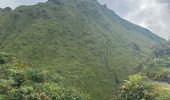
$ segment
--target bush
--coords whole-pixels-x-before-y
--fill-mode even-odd
[[[40,95],[35,91],[33,87],[29,86],[31,87],[22,87],[19,89],[15,89],[15,88],[10,91],[9,91],[7,96],[9,100],[44,100],[42,99],[41,99]]]
[[[153,93],[152,95],[153,88],[150,84],[143,80],[145,79],[140,75],[131,75],[130,77],[129,75],[129,80],[126,80],[124,84],[121,88],[121,97],[127,100],[154,100],[155,95]]]
[[[52,100],[87,100],[89,99],[88,96],[82,93],[81,93],[75,89],[73,88],[65,88],[55,83],[47,83],[43,84],[37,84],[35,88],[37,88],[35,89],[43,92],[44,92],[44,94],[48,95],[51,99]]]
[[[1,52],[0,53],[0,64],[5,64],[11,62],[13,58],[13,55]]]
[[[148,72],[145,71],[146,76],[152,80],[157,81],[167,82],[168,80],[168,76],[170,73],[170,71],[168,70],[164,70],[160,69],[158,70],[146,71]]]
[[[153,80],[160,81],[166,81],[167,82],[168,77],[167,77],[169,73],[170,72],[165,71],[162,71],[158,72],[155,76],[154,78],[153,76]]]
[[[34,81],[32,82],[41,83],[47,81],[48,81],[48,71],[32,70],[29,70],[28,73],[30,80]]]
[[[25,74],[23,73],[25,72],[20,71],[14,74],[14,81],[17,83],[15,84],[17,87],[18,88],[25,82],[26,78]]]
[[[1,79],[0,82],[0,94],[7,94],[8,91],[12,89],[12,86],[15,82],[13,80],[9,80]]]

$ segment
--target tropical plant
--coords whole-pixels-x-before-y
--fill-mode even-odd
[[[129,78],[129,80],[126,80],[124,84],[122,85],[121,90],[121,97],[125,99],[126,100],[154,100],[155,96],[152,92],[153,90],[153,89],[152,85],[151,85],[145,81],[144,77],[140,75],[130,75]]]

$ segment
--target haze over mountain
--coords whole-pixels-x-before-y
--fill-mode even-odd
[[[101,5],[95,0],[50,0],[45,3],[40,3],[36,5],[32,6],[22,6],[18,7],[14,10],[9,9],[11,8],[0,9],[0,47],[1,51],[6,52],[10,52],[15,54],[25,60],[35,65],[36,68],[41,69],[47,69],[51,71],[59,73],[68,79],[68,82],[76,87],[78,87],[89,94],[92,98],[92,100],[107,100],[115,97],[112,97],[112,91],[117,83],[117,81],[121,82],[126,79],[129,74],[133,72],[133,69],[140,60],[152,51],[152,48],[157,45],[159,45],[165,41],[165,40],[154,34],[147,29],[141,27],[131,23],[121,18],[112,11],[105,6]]]

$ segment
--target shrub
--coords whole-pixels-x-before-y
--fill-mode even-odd
[[[35,91],[33,87],[22,87],[19,89],[13,88],[13,89],[9,91],[7,96],[8,98],[8,100],[46,100],[48,99],[43,99],[45,98],[41,99],[41,95],[39,94],[37,94],[39,93]]]
[[[8,96],[8,100],[19,100],[19,90],[14,88],[9,91],[8,90],[7,98]]]
[[[14,81],[17,83],[15,85],[19,88],[25,81],[26,80],[26,76],[25,76],[24,72],[20,71],[14,74]]]
[[[11,62],[13,58],[13,55],[1,52],[0,53],[0,64],[5,64]]]
[[[168,77],[166,76],[170,73],[166,71],[161,71],[159,72],[154,76],[156,77],[153,77],[153,80],[160,81],[167,81]]]
[[[28,74],[30,78],[30,80],[34,81],[32,82],[40,83],[44,82],[48,80],[48,71],[32,70],[30,70],[29,69]]]
[[[89,99],[88,96],[82,93],[81,93],[75,89],[73,88],[65,88],[55,83],[47,83],[43,84],[38,84],[35,86],[36,90],[38,90],[44,92],[44,94],[48,95],[51,100],[87,100]]]
[[[8,91],[12,89],[12,86],[15,82],[13,80],[9,80],[1,79],[0,82],[0,94],[7,94]]]
[[[124,84],[121,88],[121,97],[125,98],[127,100],[154,100],[154,96],[155,97],[153,93],[152,95],[153,88],[150,84],[143,80],[145,79],[140,75],[131,75],[130,77],[129,75],[129,80],[126,80]]]

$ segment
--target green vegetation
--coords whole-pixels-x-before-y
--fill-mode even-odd
[[[153,94],[154,88],[148,83],[147,83],[141,75],[131,75],[130,77],[129,75],[129,80],[125,82],[121,89],[121,97],[122,97],[126,100],[155,100],[155,95]]]
[[[149,80],[145,77],[140,75],[131,75],[130,77],[129,75],[129,80],[126,80],[124,84],[122,85],[120,93],[120,100],[169,100],[170,98],[170,88],[164,85],[162,85],[159,83],[148,81]]]
[[[27,62],[33,65],[35,69],[40,70],[47,70],[48,72],[57,73],[62,76],[66,79],[64,83],[72,84],[71,86],[77,87],[86,92],[92,97],[92,100],[108,100],[111,98],[117,98],[116,97],[115,93],[112,97],[113,86],[116,90],[118,83],[124,82],[122,81],[127,78],[128,75],[132,73],[135,66],[139,61],[152,51],[151,46],[159,45],[165,41],[148,30],[133,24],[127,21],[122,19],[112,11],[101,5],[95,0],[50,0],[45,3],[40,3],[36,5],[32,6],[22,6],[12,10],[9,8],[4,9],[0,9],[0,48],[2,52],[10,52],[23,59]],[[35,83],[45,82],[43,77],[46,72],[28,71],[32,76],[30,77],[23,77],[22,73],[25,74],[25,69],[23,73],[22,70],[16,77],[18,87],[22,86],[27,78]],[[40,76],[41,78],[37,80]]]
[[[49,71],[41,70],[31,69],[28,65],[20,61],[20,60],[9,54],[4,53],[0,53],[0,60],[4,62],[0,64],[0,100],[89,100],[90,98],[85,94],[76,90],[75,88],[65,85],[64,84],[66,83],[62,83],[63,78],[61,76],[54,74],[47,72]]]
[[[169,61],[170,62],[169,54],[170,56],[170,41],[167,41],[167,42],[156,48],[150,56],[144,62],[144,63],[139,64],[136,69],[136,72],[140,74],[141,75],[133,75],[129,76],[129,80],[124,83],[121,88],[120,95],[121,99],[130,100],[169,100],[170,98],[170,67]]]
[[[143,71],[141,72],[152,80],[157,81],[168,82],[168,80],[170,77],[168,79],[168,77],[170,74],[170,68],[169,70],[170,64],[170,59],[169,55],[170,55],[168,52],[170,51],[170,45],[169,47],[170,42],[168,41],[162,45],[154,50],[152,54],[152,56],[151,56],[146,60],[148,61],[145,61],[143,65],[144,67]]]

